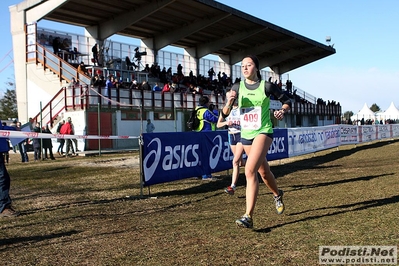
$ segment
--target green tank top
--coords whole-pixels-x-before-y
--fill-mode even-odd
[[[244,81],[240,81],[238,102],[240,110],[241,137],[249,140],[253,139],[258,135],[262,133],[273,133],[273,129],[272,124],[270,117],[270,98],[266,96],[265,91],[265,81],[262,79],[257,89],[253,90],[250,90],[246,88]]]

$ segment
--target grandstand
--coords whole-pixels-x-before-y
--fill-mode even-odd
[[[129,89],[133,80],[140,82],[145,80],[151,83],[159,82],[158,77],[154,77],[144,70],[146,64],[152,65],[156,63],[162,67],[171,68],[175,72],[178,64],[182,64],[185,78],[192,69],[196,76],[205,75],[211,66],[217,72],[224,72],[233,79],[240,77],[240,67],[236,65],[244,55],[250,52],[258,56],[262,66],[271,70],[262,72],[264,79],[283,80],[287,72],[335,53],[334,49],[214,1],[163,1],[158,5],[144,1],[125,1],[123,5],[111,9],[108,1],[68,0],[37,3],[31,6],[31,1],[23,1],[20,5],[10,7],[19,120],[27,123],[29,116],[43,123],[51,123],[56,129],[56,124],[67,117],[72,117],[77,134],[130,135],[138,136],[142,133],[143,122],[148,118],[153,121],[158,131],[185,131],[185,122],[191,109],[197,105],[199,95],[190,93],[181,88],[174,93],[165,94]],[[291,92],[294,102],[293,109],[282,122],[274,121],[276,127],[317,126],[338,123],[341,116],[341,106],[318,104],[315,97],[294,86]],[[84,27],[86,35],[79,35],[38,27],[37,21],[44,19]],[[112,75],[121,80],[123,85],[107,94],[103,88],[91,86],[91,78],[95,73],[106,77]],[[118,34],[141,40],[140,46],[109,41],[109,37]],[[212,86],[203,89],[219,107],[224,104],[223,92],[217,94]],[[69,49],[55,53],[50,43],[56,36],[69,45]],[[108,141],[102,148],[123,148],[139,144],[126,141]],[[91,49],[95,42],[100,44],[101,65],[95,65],[92,60]],[[136,69],[127,67],[125,57],[137,59],[134,52],[136,48],[143,53]],[[162,49],[168,45],[184,48],[184,54],[168,52]],[[82,74],[77,71],[77,65],[83,61],[89,74]],[[226,27],[230,30],[221,38],[213,29]],[[98,148],[97,142],[88,140],[85,146],[88,150]],[[174,20],[159,22],[158,17],[168,17],[172,11]],[[275,101],[271,107],[272,111],[281,107]],[[218,60],[204,59],[209,54],[216,56]],[[70,86],[73,77],[78,81],[78,85]],[[106,11],[107,17],[102,17],[101,7]],[[189,21],[186,16],[197,17],[195,21]],[[254,41],[264,44],[255,47]],[[248,33],[247,27],[255,29]],[[116,18],[110,22],[109,16]],[[182,20],[186,26],[182,29]]]

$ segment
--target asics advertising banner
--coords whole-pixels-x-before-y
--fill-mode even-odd
[[[144,185],[146,186],[178,180],[191,177],[200,177],[204,174],[209,174],[226,170],[231,169],[233,156],[229,145],[227,131],[210,131],[206,132],[148,133],[143,133],[143,143],[142,160],[144,176]],[[267,155],[268,160],[274,160],[288,157],[287,129],[276,129],[274,132],[274,139]]]
[[[228,141],[227,131],[211,131],[207,132],[189,132],[167,133],[143,133],[143,145],[142,160],[144,175],[144,185],[150,185],[178,180],[191,177],[199,177],[205,174],[209,174],[229,169],[232,167],[232,160],[233,156]]]
[[[288,158],[289,149],[288,142],[288,133],[287,129],[274,129],[273,136],[273,141],[268,151],[267,156],[266,156],[268,161],[276,160],[281,159]]]

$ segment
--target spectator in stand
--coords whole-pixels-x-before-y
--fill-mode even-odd
[[[100,75],[99,82],[99,87],[105,87],[106,83],[105,77],[102,75]]]
[[[62,42],[59,47],[61,50],[70,51],[70,42],[68,38],[64,38]]]
[[[183,68],[181,64],[178,64],[177,69],[177,74],[178,76],[182,76],[183,74],[182,70]]]
[[[224,72],[222,72],[221,81],[222,85],[224,90],[226,90],[226,88],[228,85],[228,77],[226,73]]]
[[[75,78],[73,76],[72,78],[69,84],[68,83],[68,88],[70,89],[74,89],[75,87],[79,85]]]
[[[172,79],[172,69],[170,66],[167,70],[167,79],[170,80]]]
[[[286,83],[286,89],[291,95],[292,91],[292,85],[293,87],[291,80],[287,80]]]
[[[160,70],[159,76],[160,82],[164,83],[164,84],[168,82],[166,69],[164,66],[161,72]]]
[[[153,64],[152,65],[150,69],[150,76],[157,78],[161,77],[160,76],[160,68],[157,62],[156,62]]]
[[[155,92],[159,91],[163,91],[162,90],[159,86],[158,83],[155,83],[155,84],[152,90]]]
[[[194,92],[192,93],[196,94],[201,95],[203,94],[203,90],[201,86],[196,86]]]
[[[164,86],[162,90],[162,94],[166,92],[170,92],[171,90],[171,82],[168,82],[164,84]]]
[[[60,50],[60,46],[61,44],[60,39],[61,38],[57,37],[53,39],[52,45],[54,54],[58,55],[58,53]]]
[[[92,78],[91,79],[90,83],[91,87],[98,87],[100,83],[99,75],[98,74],[94,74]]]
[[[76,49],[78,48],[74,47],[73,50],[69,51],[73,54],[71,55],[72,59],[71,57],[72,60],[77,60],[77,55],[82,54]]]
[[[188,85],[188,92],[194,94],[196,94],[196,86],[195,88],[194,83],[193,85],[192,83]]]
[[[79,64],[79,65],[77,69],[78,73],[83,74],[88,76],[89,74],[87,70],[83,61]]]
[[[95,45],[92,47],[93,61],[94,66],[98,65],[98,45],[96,42]]]
[[[138,89],[137,80],[133,80],[130,86],[130,89],[133,90],[137,90]]]
[[[141,89],[147,91],[151,91],[150,85],[149,85],[147,81],[143,81],[141,87]]]
[[[111,102],[112,88],[114,88],[114,79],[112,75],[109,75],[107,80],[105,84],[105,94],[108,99],[109,99],[108,102],[108,106],[111,107]]]
[[[157,64],[159,63],[156,63],[156,67],[155,72],[157,78],[160,79],[161,77],[161,72],[160,65]]]
[[[214,74],[215,76],[215,72],[212,66],[208,71],[208,76],[210,81],[214,80],[213,79]]]
[[[120,74],[121,73],[117,72],[117,77],[112,76],[112,83],[114,88],[119,89],[121,84],[120,78]]]

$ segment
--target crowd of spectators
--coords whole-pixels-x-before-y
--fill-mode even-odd
[[[172,73],[172,69],[170,66],[167,70],[164,66],[161,71],[159,64],[155,63],[151,66],[147,63],[142,71],[147,73],[150,80],[159,80],[150,85],[147,80],[140,82],[134,79],[130,82],[123,81],[121,77],[115,76],[117,77],[112,76],[113,88],[126,88],[150,91],[158,91],[162,93],[171,92],[169,93],[178,92],[189,93],[202,95],[206,92],[211,94],[224,96],[228,87],[231,87],[233,81],[223,72],[219,72],[215,79],[213,74],[207,77],[201,74],[196,77],[191,70],[188,76],[183,75],[181,63],[178,65],[175,73]],[[95,73],[91,79],[91,86],[96,87],[104,87],[106,81],[104,76],[99,73]]]
[[[161,68],[157,62],[151,65],[147,64],[146,63],[142,72],[148,73],[149,80],[153,80],[153,84],[150,84],[148,80],[140,82],[134,79],[130,82],[123,81],[120,76],[112,76],[112,88],[128,88],[134,90],[138,90],[151,91],[163,93],[187,93],[203,95],[212,95],[225,96],[226,91],[236,82],[240,82],[240,78],[236,78],[233,83],[231,76],[230,78],[225,72],[218,71],[217,75],[213,68],[208,69],[207,76],[199,74],[198,76],[194,75],[192,70],[187,77],[183,73],[183,68],[181,64],[178,65],[175,72],[173,72],[170,66],[167,70],[166,67]],[[279,86],[282,91],[290,98],[296,102],[305,103],[310,103],[314,104],[314,102],[310,102],[297,94],[297,90],[293,85],[292,80],[287,80],[284,87],[281,80],[275,80],[274,83]],[[107,79],[99,73],[95,73],[91,79],[91,85],[94,87],[105,87]],[[319,98],[316,103],[317,105],[336,106],[340,106],[340,103],[333,100],[325,102],[323,99]],[[270,77],[268,82],[272,82],[272,77]]]
[[[352,121],[350,117],[349,119],[343,119],[342,123],[344,124],[355,125],[374,125],[381,124],[379,125],[388,124],[397,124],[399,123],[399,119],[393,120],[395,119],[380,119],[382,120],[374,119],[365,119],[363,118],[355,120]]]

